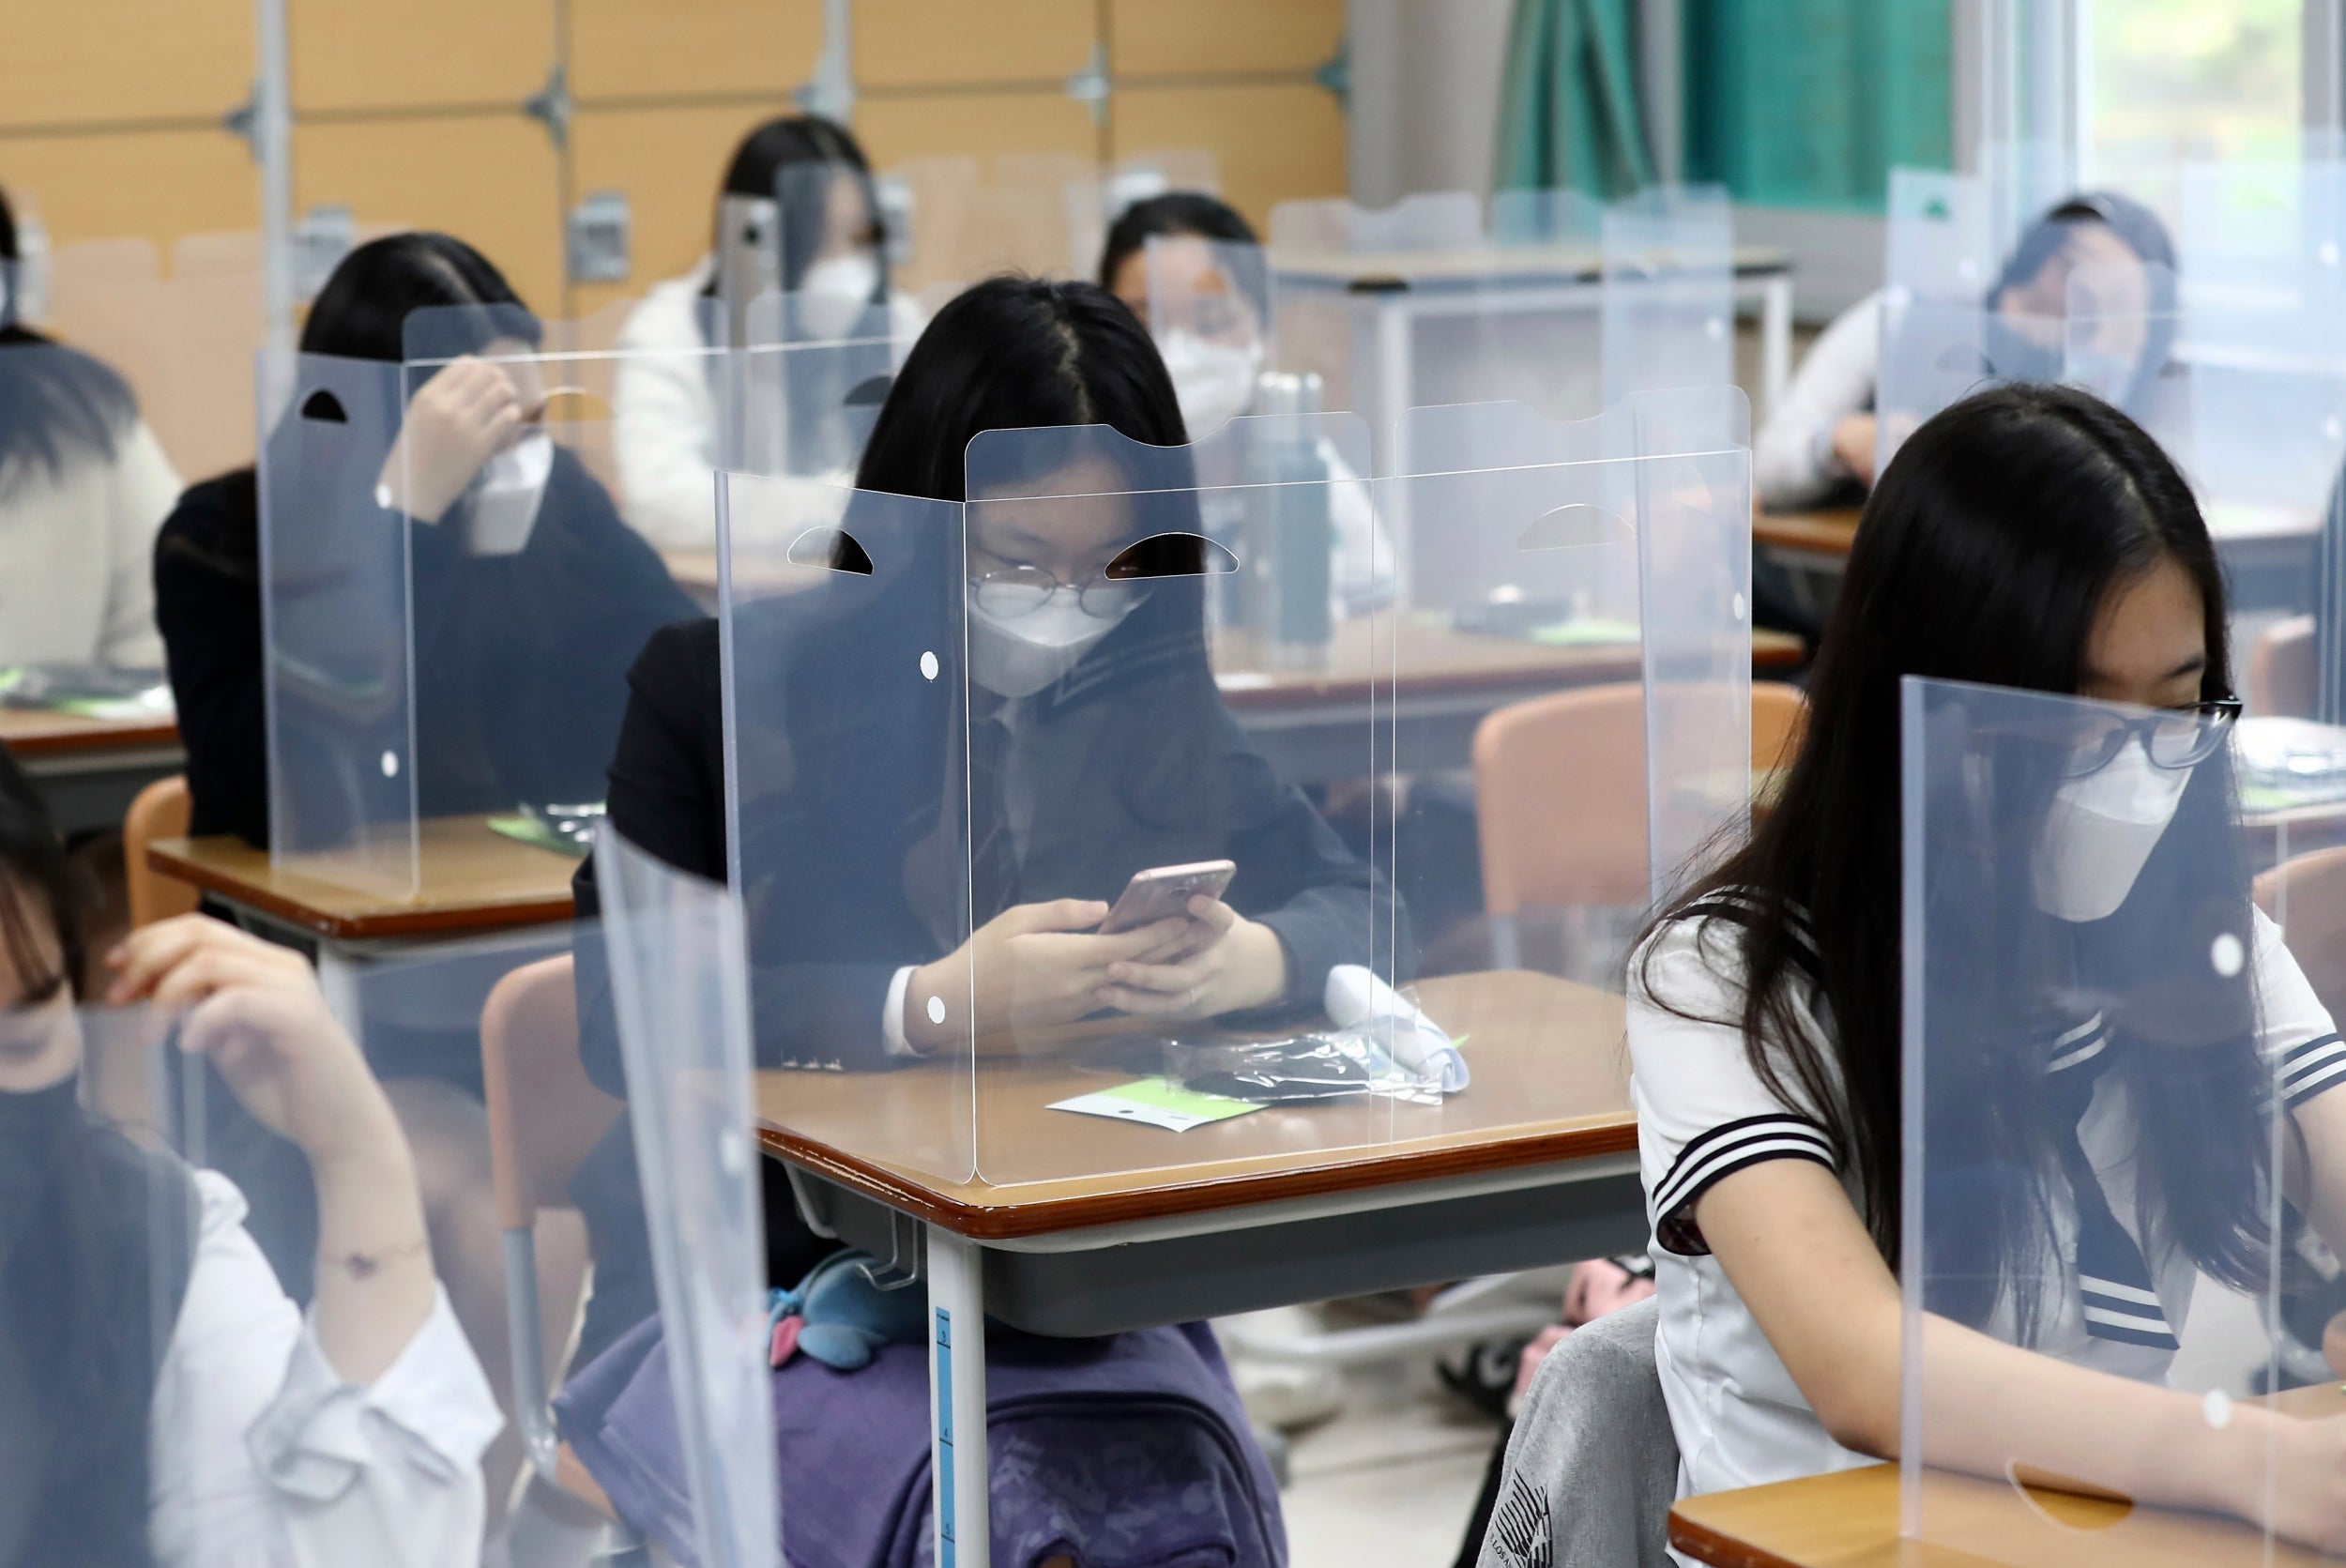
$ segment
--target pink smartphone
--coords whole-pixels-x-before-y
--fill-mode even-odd
[[[1148,869],[1135,874],[1099,929],[1102,935],[1110,935],[1141,927],[1175,916],[1187,916],[1189,900],[1197,896],[1219,899],[1236,874],[1235,862],[1227,860]]]

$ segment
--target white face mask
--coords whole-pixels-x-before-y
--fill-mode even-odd
[[[2032,861],[2034,890],[2039,908],[2060,920],[2079,922],[2107,919],[2124,903],[2175,813],[2192,770],[2158,768],[2152,763],[2139,735],[2130,737],[2117,757],[2096,773],[2065,782],[2055,794]]]
[[[513,446],[491,457],[473,482],[468,508],[467,549],[475,556],[504,556],[521,553],[530,539],[554,462],[554,443],[541,432],[525,436]]]
[[[878,261],[867,251],[857,251],[818,260],[804,274],[796,298],[795,316],[802,333],[814,340],[846,337],[855,333],[880,285]]]
[[[1260,343],[1230,343],[1205,339],[1184,327],[1168,328],[1158,347],[1174,386],[1186,431],[1193,442],[1221,427],[1252,404],[1264,354]]]
[[[1112,631],[1129,610],[1107,621],[1083,612],[1074,591],[1062,586],[1040,608],[1006,621],[979,608],[972,591],[968,602],[969,674],[978,685],[1003,697],[1016,699],[1035,694],[1074,669],[1085,655]]]

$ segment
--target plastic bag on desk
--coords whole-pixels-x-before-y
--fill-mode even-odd
[[[1167,1045],[1166,1075],[1194,1091],[1268,1103],[1307,1101],[1372,1092],[1427,1105],[1466,1088],[1471,1076],[1449,1034],[1362,965],[1339,965],[1331,970],[1323,1000],[1327,1013],[1336,1028],[1270,1041]]]

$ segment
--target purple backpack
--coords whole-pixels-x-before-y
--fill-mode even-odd
[[[1203,1323],[1089,1339],[1048,1339],[989,1325],[986,1347],[993,1560],[1002,1568],[1035,1568],[1056,1558],[1080,1568],[1286,1568],[1284,1528],[1272,1476],[1244,1417],[1217,1345]],[[932,1561],[926,1347],[890,1343],[862,1369],[842,1373],[802,1355],[772,1373],[786,1562],[793,1568],[928,1568]],[[695,1568],[690,1504],[658,1319],[651,1319],[571,1378],[556,1404],[559,1430],[630,1527]]]

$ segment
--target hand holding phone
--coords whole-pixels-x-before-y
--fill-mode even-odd
[[[1099,928],[1101,935],[1114,935],[1174,917],[1190,917],[1190,902],[1197,896],[1218,901],[1235,875],[1236,866],[1230,860],[1151,868],[1135,874]]]

